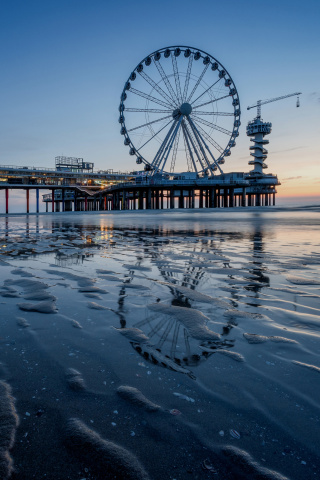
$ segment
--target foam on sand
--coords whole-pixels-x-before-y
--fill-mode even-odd
[[[19,303],[18,306],[21,310],[26,311],[42,313],[49,314],[56,313],[57,309],[54,301],[43,301],[34,304],[28,303]]]
[[[211,353],[219,353],[228,357],[235,361],[239,362],[243,362],[246,360],[245,359],[242,354],[225,349],[214,349],[214,350],[207,347],[201,346],[200,345],[201,350]]]
[[[210,319],[204,315],[201,311],[185,307],[173,306],[160,303],[150,304],[147,307],[151,310],[156,312],[174,317],[184,325],[192,337],[199,340],[203,341],[208,340],[216,340],[220,338],[220,335],[213,331],[208,328],[206,324]]]
[[[27,320],[22,317],[16,317],[17,323],[18,326],[22,328],[26,328],[30,326],[30,325],[27,321]]]
[[[300,276],[288,275],[287,274],[286,278],[289,282],[298,285],[320,285],[320,281]]]
[[[289,480],[288,478],[277,472],[273,470],[268,469],[262,466],[252,458],[250,454],[245,451],[235,447],[231,446],[227,446],[222,449],[222,453],[229,459],[233,466],[236,470],[240,471],[239,478],[251,478],[254,480]]]
[[[108,310],[110,309],[106,307],[98,304],[95,302],[88,302],[87,304],[88,308],[96,310]]]
[[[13,471],[13,461],[9,452],[13,447],[15,439],[15,433],[19,423],[19,420],[16,412],[14,399],[11,394],[11,387],[6,383],[0,380],[0,478],[4,480],[8,479],[11,475]]]
[[[128,480],[151,480],[142,465],[136,457],[128,450],[110,441],[103,439],[98,433],[91,429],[84,423],[80,420],[74,418],[69,420],[66,435],[67,444],[71,450],[79,456],[82,461],[85,461],[86,466],[90,466],[90,468],[95,475],[101,475],[101,478],[124,478]]]
[[[149,339],[144,333],[143,331],[137,328],[116,328],[117,331],[129,339],[130,341],[142,343],[148,341]]]
[[[81,373],[75,369],[71,368],[68,368],[66,372],[66,376],[68,385],[72,390],[77,391],[82,391],[86,389],[86,386]]]
[[[214,297],[210,296],[189,288],[175,284],[174,284],[167,282],[157,282],[159,283],[174,289],[185,296],[191,300],[197,301],[203,303],[212,303],[219,304],[219,306],[225,307],[229,307],[228,303],[219,299],[215,299]]]
[[[292,363],[296,364],[309,369],[318,372],[316,373],[320,373],[320,367],[315,366],[310,364],[308,364],[301,362],[293,360]]]
[[[268,341],[271,341],[275,343],[277,343],[298,344],[298,342],[292,339],[289,339],[285,337],[277,336],[266,336],[255,334],[248,333],[244,333],[243,335],[246,340],[251,344],[255,344],[264,343]]]
[[[128,386],[120,386],[117,390],[118,395],[131,403],[135,405],[143,408],[149,412],[154,412],[162,409],[160,406],[154,403],[144,396],[142,392],[136,388]]]

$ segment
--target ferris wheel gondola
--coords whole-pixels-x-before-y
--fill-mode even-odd
[[[235,140],[239,134],[240,120],[240,103],[238,93],[232,78],[220,62],[204,51],[187,46],[173,46],[157,50],[143,59],[130,74],[121,95],[119,122],[121,126],[120,132],[124,137],[124,144],[129,147],[129,154],[136,157],[137,165],[145,165],[145,170],[154,173],[166,174],[181,171],[195,172],[200,176],[222,173],[221,165],[225,162],[224,158],[230,156],[231,150],[236,144]]]

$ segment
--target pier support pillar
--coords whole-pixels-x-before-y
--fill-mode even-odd
[[[26,189],[26,212],[28,215],[29,211],[29,193],[30,193],[29,189]]]
[[[36,191],[36,213],[39,213],[39,188],[37,188]]]
[[[160,201],[159,203],[160,197],[159,199],[160,194],[159,189],[156,189],[155,192],[155,208],[158,210],[160,206]]]
[[[146,202],[146,209],[151,209],[151,188],[149,188],[147,189]]]
[[[265,206],[268,206],[269,202],[268,201],[268,193],[265,193]]]
[[[5,190],[6,207],[6,214],[10,213],[9,212],[9,190],[7,187]]]
[[[255,200],[255,206],[261,206],[261,195],[259,192],[257,195],[256,193]]]
[[[246,189],[247,188],[243,187],[242,194],[242,198],[241,205],[242,207],[246,207]]]
[[[191,201],[191,209],[194,209],[195,207],[195,192],[193,187],[190,193]]]
[[[228,206],[228,189],[226,188],[224,188],[224,208],[227,208]]]
[[[62,189],[62,212],[65,212],[65,189]]]
[[[174,189],[170,189],[170,209],[174,209],[175,208],[175,204]]]
[[[143,210],[143,191],[141,188],[138,193],[138,208],[139,210]]]
[[[215,206],[215,189],[212,187],[210,187],[209,190],[209,208],[214,208]]]
[[[252,206],[252,196],[249,192],[248,197],[248,205],[249,207]]]
[[[88,209],[88,198],[89,197],[85,196],[85,207],[84,208],[86,212]]]
[[[52,212],[56,211],[55,210],[54,205],[55,207],[55,190],[53,189],[51,189],[52,193]]]
[[[273,205],[275,205],[275,192],[273,192],[272,196],[273,194]]]
[[[199,192],[199,208],[203,208],[203,189],[200,189]]]
[[[55,210],[56,212],[60,212],[60,202],[59,201],[55,201]]]
[[[179,196],[179,208],[182,208],[180,209],[184,208],[184,193],[183,189],[180,189]]]
[[[234,207],[234,189],[232,186],[229,190],[229,207]]]

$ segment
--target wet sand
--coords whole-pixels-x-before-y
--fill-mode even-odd
[[[305,208],[274,208],[219,211],[191,211],[96,214],[65,214],[0,217],[0,477],[18,480],[41,479],[199,479],[320,479],[319,439],[320,357],[320,233],[319,206]]]

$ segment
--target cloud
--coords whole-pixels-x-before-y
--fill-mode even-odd
[[[309,98],[312,100],[317,100],[320,104],[320,93],[318,92],[313,92],[309,94]]]
[[[299,147],[295,147],[282,150],[273,151],[270,153],[271,155],[281,153],[293,151],[301,149],[305,149],[309,147],[303,146],[297,146]]]
[[[298,176],[293,177],[283,178],[282,181],[287,181],[299,179],[304,178],[306,177]]]

